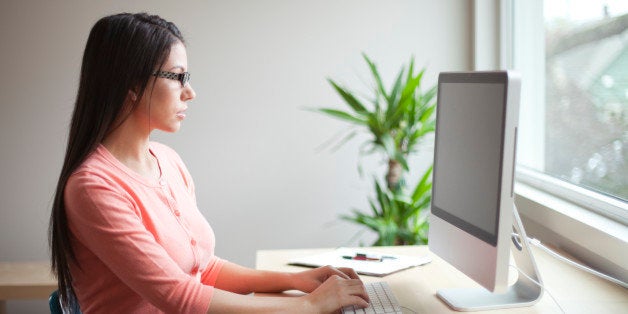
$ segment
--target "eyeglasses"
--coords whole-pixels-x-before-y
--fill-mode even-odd
[[[168,78],[166,79],[176,80],[180,82],[182,87],[184,87],[187,82],[189,82],[190,78],[190,72],[176,73],[165,71],[158,71],[152,74],[152,75],[157,77]]]

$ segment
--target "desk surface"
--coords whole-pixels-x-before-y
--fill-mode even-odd
[[[533,253],[546,289],[542,298],[535,306],[522,308],[508,309],[507,313],[560,313],[561,311],[547,292],[548,290],[559,303],[566,313],[628,313],[628,290],[565,264],[555,259],[543,251],[533,248]],[[396,273],[382,278],[362,276],[363,281],[367,282],[384,280],[388,282],[402,306],[409,308],[418,313],[457,313],[446,306],[436,295],[436,291],[441,288],[480,287],[473,281],[437,256],[428,251],[427,246],[401,246],[397,247],[373,247],[368,250],[384,253],[417,256],[429,255],[434,259],[431,263]],[[301,249],[297,250],[262,250],[257,252],[256,269],[283,271],[302,271],[303,267],[286,265],[289,259],[328,251],[331,249]],[[476,313],[501,313],[507,310],[473,312]],[[516,272],[511,268],[511,282],[516,280]]]
[[[57,281],[51,273],[49,262],[0,262],[0,314],[4,314],[7,312],[6,305],[6,300],[21,299],[47,299],[52,292],[57,289]]]
[[[21,299],[47,299],[51,292],[57,289],[57,281],[51,273],[49,262],[0,262],[0,300]]]

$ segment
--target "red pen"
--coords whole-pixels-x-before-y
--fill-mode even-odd
[[[361,253],[356,253],[356,255],[354,256],[343,256],[344,259],[358,260],[363,261],[375,261],[379,262],[383,259],[379,258],[366,256],[368,255]]]

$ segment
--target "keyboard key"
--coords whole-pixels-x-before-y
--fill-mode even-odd
[[[342,314],[352,314],[357,313],[366,314],[395,313],[402,314],[401,308],[389,285],[385,282],[365,283],[365,287],[370,299],[369,307],[362,309],[355,306],[347,306],[342,309]]]

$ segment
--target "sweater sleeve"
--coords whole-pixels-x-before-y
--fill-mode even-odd
[[[114,185],[102,178],[85,172],[74,173],[68,182],[64,193],[68,223],[73,236],[96,255],[120,280],[142,297],[164,312],[191,313],[206,313],[213,293],[213,287],[203,284],[197,279],[185,273],[162,247],[142,222],[141,213],[127,194],[116,189]],[[84,265],[79,265],[83,271],[90,271]],[[212,264],[223,264],[219,261],[213,260]]]

